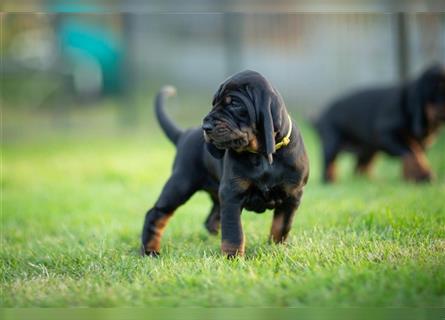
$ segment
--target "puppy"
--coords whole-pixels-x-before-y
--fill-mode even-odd
[[[229,78],[220,86],[213,99],[211,112],[204,118],[202,127],[183,131],[179,130],[164,114],[163,107],[165,98],[173,94],[174,90],[170,87],[163,88],[156,98],[156,112],[159,123],[169,139],[178,147],[172,173],[154,206],[146,214],[142,232],[142,253],[148,255],[158,255],[160,251],[160,241],[164,228],[176,209],[185,202],[198,190],[206,190],[214,204],[205,224],[210,233],[217,233],[220,224],[222,232],[222,253],[230,257],[244,254],[244,236],[241,221],[241,211],[245,209],[261,213],[268,209],[274,209],[270,238],[277,243],[285,241],[291,226],[294,215],[300,203],[304,186],[307,182],[309,173],[308,159],[299,129],[289,116],[282,98],[276,89],[259,73],[247,70],[236,74]]]
[[[321,139],[323,150],[323,178],[325,182],[331,182],[335,180],[335,172],[334,163],[339,152],[344,150],[353,152],[357,156],[356,171],[360,173],[367,173],[376,154],[382,151],[392,156],[401,158],[403,163],[403,175],[406,180],[418,182],[430,181],[433,176],[425,155],[425,149],[431,142],[433,137],[445,120],[445,72],[442,66],[436,65],[428,68],[415,80],[398,86],[382,88],[367,89],[341,98],[333,103],[321,116],[316,124]]]

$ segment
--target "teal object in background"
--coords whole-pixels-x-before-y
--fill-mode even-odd
[[[79,50],[95,60],[100,67],[102,74],[102,93],[108,94],[121,92],[122,87],[122,81],[121,77],[123,54],[123,48],[121,47],[116,35],[109,31],[104,30],[104,26],[93,25],[74,18],[70,18],[60,21],[58,32],[63,51],[65,52],[70,49],[75,49]],[[68,55],[68,59],[71,59]]]

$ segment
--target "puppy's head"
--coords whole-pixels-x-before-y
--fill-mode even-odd
[[[246,70],[230,77],[222,83],[214,96],[210,113],[204,118],[202,127],[209,151],[215,157],[222,157],[226,149],[232,149],[238,152],[251,151],[264,154],[272,164],[272,155],[275,151],[275,136],[280,134],[284,125],[288,129],[287,118],[287,112],[283,101],[280,95],[262,75],[254,71]]]
[[[409,111],[413,118],[413,133],[417,136],[421,136],[426,127],[430,125],[436,125],[445,122],[445,68],[439,64],[434,64],[425,70],[411,85],[408,95],[408,101]]]

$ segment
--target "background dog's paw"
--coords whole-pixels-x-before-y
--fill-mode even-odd
[[[245,255],[243,254],[241,255],[237,253],[233,254],[227,254],[226,257],[228,260],[234,260],[240,258],[241,258]]]
[[[403,157],[403,175],[406,180],[418,183],[423,183],[432,181],[434,179],[434,175],[428,165],[426,161],[421,157],[417,157],[411,154]]]
[[[160,255],[161,254],[157,251],[154,251],[146,250],[144,246],[142,245],[140,249],[140,252],[141,256],[146,257],[144,256],[155,257],[159,257]]]
[[[227,258],[232,259],[236,257],[240,257],[244,256],[244,244],[233,244],[223,240],[221,246],[221,250],[224,255],[226,255]]]
[[[421,173],[417,176],[416,177],[415,182],[420,183],[425,183],[432,182],[434,180],[434,176],[432,172],[430,172],[426,171]]]

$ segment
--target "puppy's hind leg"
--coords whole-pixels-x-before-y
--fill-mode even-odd
[[[220,207],[219,202],[216,198],[215,200],[212,196],[213,205],[211,210],[204,224],[209,233],[213,235],[217,235],[220,227]]]
[[[146,214],[142,232],[142,244],[141,253],[146,255],[155,256],[159,255],[160,249],[160,241],[165,227],[168,221],[178,207],[184,203],[194,194],[197,189],[196,184],[187,180],[181,173],[176,173],[170,177],[163,189],[161,194],[154,207],[149,210]]]
[[[296,196],[292,196],[289,198],[281,205],[274,210],[274,214],[269,239],[276,243],[283,243],[286,239],[291,228],[293,220],[295,213],[298,208],[300,204],[302,195],[302,191],[299,191]]]

